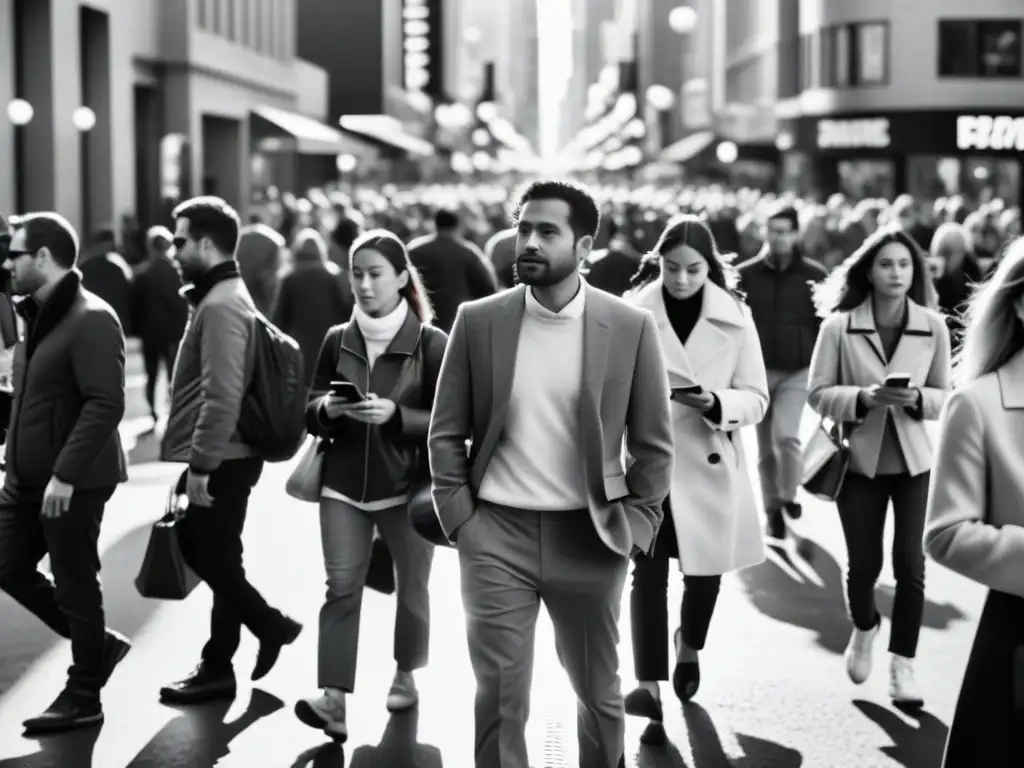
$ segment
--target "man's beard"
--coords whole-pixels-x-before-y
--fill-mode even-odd
[[[518,260],[513,266],[513,285],[521,284],[530,286],[547,287],[555,285],[563,281],[575,271],[576,266],[572,264],[560,264],[552,265],[549,261],[542,270],[537,270],[537,274],[529,275],[521,275],[518,266]]]

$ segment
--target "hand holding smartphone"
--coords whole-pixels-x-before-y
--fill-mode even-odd
[[[904,389],[909,387],[911,378],[909,374],[897,373],[889,373],[884,380],[883,386],[890,388]]]
[[[693,384],[695,385],[671,387],[671,396],[674,398],[680,395],[684,395],[695,396],[703,393],[703,387],[699,384]]]
[[[347,404],[351,404],[364,401],[367,399],[357,386],[351,382],[343,380],[331,381],[331,395]]]

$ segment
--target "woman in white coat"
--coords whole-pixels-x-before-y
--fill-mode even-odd
[[[634,280],[637,289],[628,299],[653,313],[664,353],[673,400],[672,413],[676,449],[672,486],[653,556],[639,556],[635,561],[631,594],[631,619],[635,672],[640,686],[625,698],[626,712],[658,722],[663,718],[658,681],[668,680],[667,636],[668,632],[667,589],[670,557],[677,557],[685,579],[680,628],[673,633],[676,656],[672,685],[681,702],[694,697],[700,682],[698,653],[704,646],[723,574],[763,562],[765,551],[755,498],[738,429],[758,423],[766,413],[769,397],[760,343],[751,315],[735,287],[738,275],[718,252],[711,230],[696,216],[682,215],[670,221],[652,252],[645,257]]]
[[[1024,606],[1024,442],[1024,238],[1008,249],[995,274],[969,302],[964,343],[954,371],[958,387],[942,411],[936,461],[928,495],[925,545],[929,554],[938,562],[990,589],[979,622],[949,733],[943,766],[1001,768],[1021,765],[1024,748]]]

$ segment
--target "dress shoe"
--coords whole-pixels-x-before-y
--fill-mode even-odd
[[[302,624],[284,616],[282,628],[276,636],[272,638],[261,640],[257,658],[251,678],[255,682],[266,676],[275,665],[284,646],[289,645],[297,639],[302,629]]]
[[[132,644],[126,637],[115,631],[108,629],[106,633],[106,640],[104,652],[104,677],[103,681],[104,685],[108,682],[118,664],[122,661],[132,648]]]
[[[659,722],[663,721],[663,709],[660,700],[649,691],[643,688],[637,687],[624,697],[624,709],[626,714],[637,717],[644,717],[650,720]]]
[[[168,684],[160,689],[160,698],[162,702],[176,704],[197,704],[220,700],[231,700],[236,696],[237,686],[233,671],[223,671],[211,669],[201,662],[188,676],[181,680]]]
[[[24,735],[52,734],[101,725],[105,719],[98,696],[81,694],[65,689],[46,710],[38,716],[24,721]]]
[[[673,688],[680,702],[685,703],[691,700],[696,694],[700,685],[700,666],[698,660],[688,661],[681,660],[681,653],[683,644],[681,630],[677,630],[674,637],[677,660],[672,677]]]

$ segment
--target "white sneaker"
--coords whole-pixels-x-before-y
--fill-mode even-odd
[[[325,689],[320,696],[301,699],[295,704],[295,713],[299,720],[310,727],[323,730],[325,734],[340,743],[344,743],[347,739],[348,734],[346,720],[346,701],[344,692]]]
[[[890,697],[897,708],[920,708],[924,702],[914,674],[913,659],[894,654],[891,659],[889,693]]]
[[[412,674],[408,672],[397,671],[387,697],[386,705],[389,712],[396,712],[408,710],[416,706],[419,700],[418,693]]]
[[[861,684],[870,676],[873,663],[872,657],[873,645],[880,628],[880,621],[872,630],[862,631],[854,628],[844,655],[848,675],[855,684]]]

